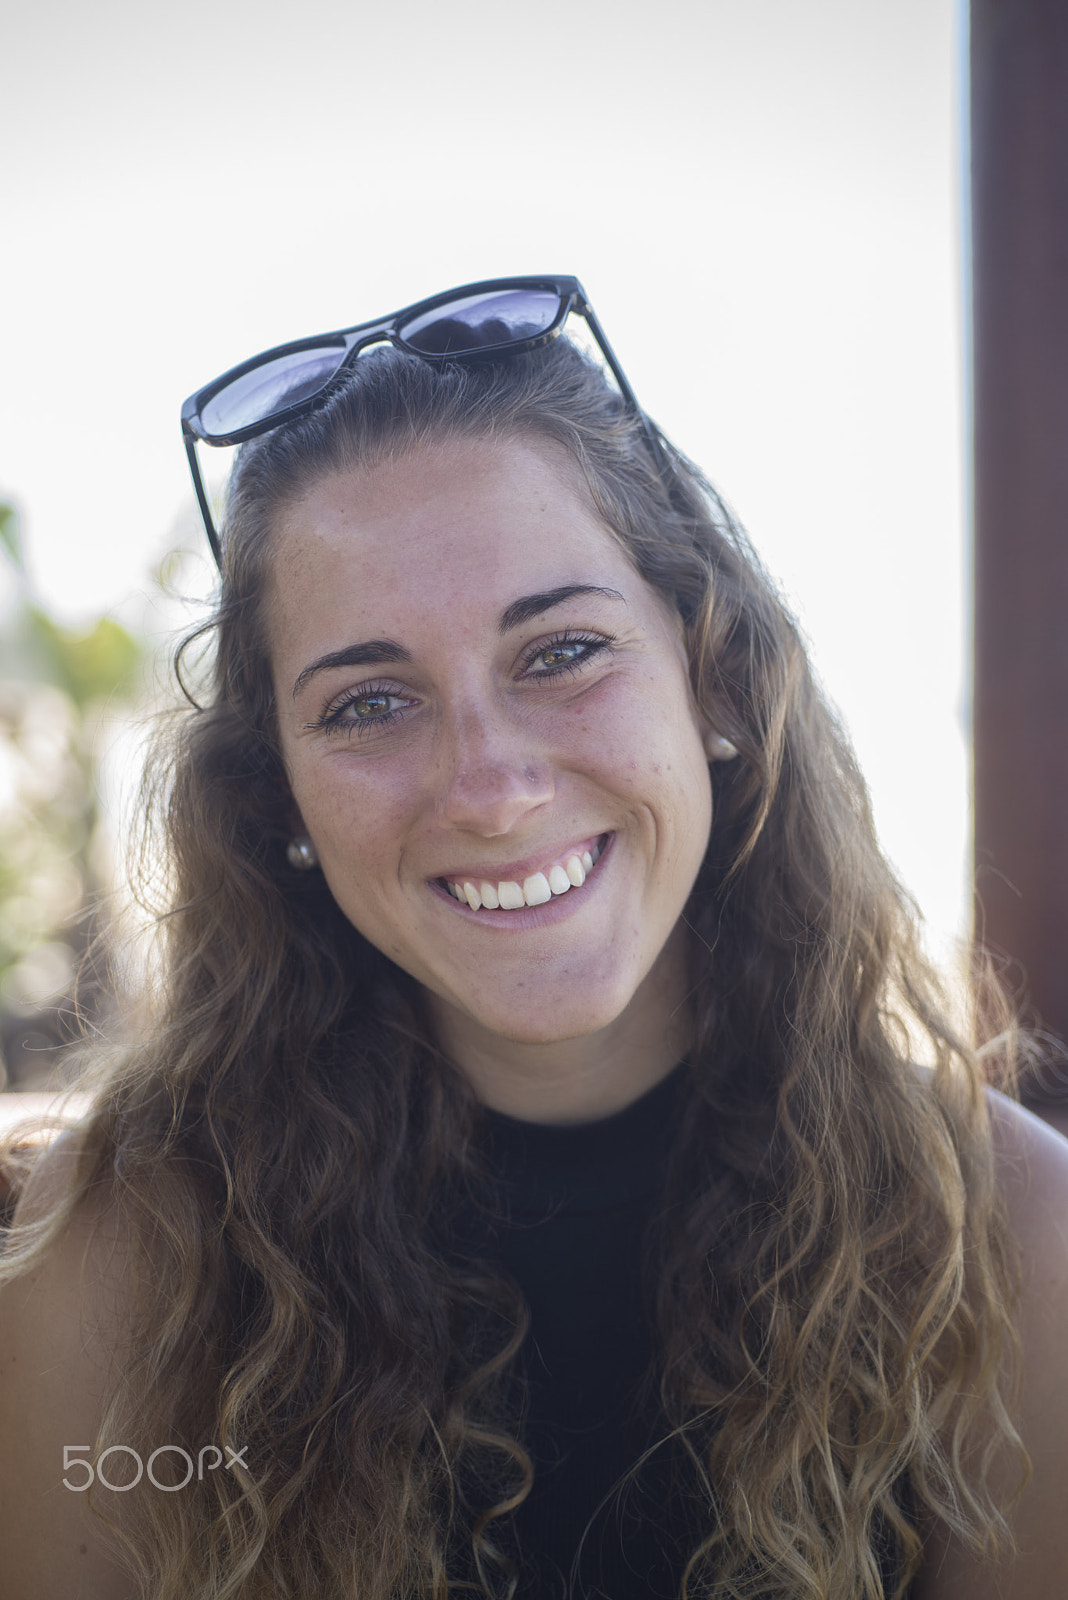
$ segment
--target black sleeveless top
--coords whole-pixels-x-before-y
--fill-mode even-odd
[[[642,1255],[646,1230],[662,1193],[666,1165],[683,1100],[686,1068],[684,1063],[625,1110],[595,1122],[566,1127],[531,1123],[483,1110],[484,1148],[495,1179],[493,1217],[466,1207],[457,1219],[452,1244],[490,1260],[518,1283],[530,1311],[530,1329],[517,1363],[527,1399],[523,1437],[536,1469],[532,1492],[511,1519],[522,1573],[515,1600],[676,1600],[687,1556],[700,1540],[698,1515],[678,1488],[686,1479],[684,1454],[678,1446],[660,1446],[618,1496],[611,1493],[637,1459],[667,1431],[652,1402],[642,1403],[641,1385],[653,1358],[652,1312],[643,1295]]]

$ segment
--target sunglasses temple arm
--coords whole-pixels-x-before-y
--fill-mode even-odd
[[[645,434],[657,462],[662,469],[668,465],[660,437],[653,423],[639,403],[591,306],[583,300],[581,311],[596,341],[625,401],[640,420]]]
[[[186,432],[184,436],[184,442],[194,486],[212,554],[220,571],[222,566],[222,555],[220,543],[215,527],[202,476],[196,451],[196,441],[193,434]]]

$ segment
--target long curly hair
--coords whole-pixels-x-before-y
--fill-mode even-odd
[[[520,1291],[489,1264],[450,1256],[449,1218],[485,1179],[476,1095],[430,1034],[417,986],[348,924],[320,877],[286,865],[291,806],[276,735],[263,606],[275,518],[319,474],[366,467],[448,437],[548,439],[570,455],[604,524],[683,619],[696,701],[741,755],[713,768],[716,822],[685,916],[692,934],[695,1025],[679,1126],[645,1263],[656,1313],[654,1391],[664,1439],[680,1445],[700,1517],[682,1588],[687,1600],[882,1600],[879,1548],[896,1543],[899,1597],[919,1565],[921,1520],[936,1517],[979,1551],[1006,1545],[1009,1529],[984,1475],[994,1447],[1008,1444],[1027,1463],[1011,1422],[1016,1268],[996,1195],[980,1053],[953,1029],[919,943],[916,912],[877,848],[866,791],[843,733],[814,683],[797,630],[737,524],[699,472],[664,440],[660,457],[599,372],[564,339],[506,362],[432,367],[388,349],[360,357],[318,412],[243,446],[231,478],[219,605],[179,653],[187,696],[148,781],[146,875],[160,897],[161,977],[135,1043],[116,1058],[83,1132],[79,1186],[47,1227],[11,1244],[7,1273],[35,1260],[86,1193],[103,1188],[152,1261],[137,1294],[133,1352],[98,1438],[227,1448],[248,1464],[146,1499],[122,1537],[152,1596],[209,1600],[441,1600],[460,1593],[508,1596],[515,1584],[506,1517],[529,1493],[533,1469],[506,1395],[528,1322]]]

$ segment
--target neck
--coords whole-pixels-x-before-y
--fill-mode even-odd
[[[606,1027],[590,1034],[562,1040],[529,1042],[503,1039],[445,1002],[429,995],[435,1031],[443,1049],[472,1085],[479,1099],[492,1109],[522,1120],[559,1125],[587,1122],[607,1117],[631,1104],[666,1077],[691,1046],[692,1011],[687,978],[686,946],[678,929],[622,1014]]]

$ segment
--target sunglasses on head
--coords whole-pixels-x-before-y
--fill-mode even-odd
[[[383,319],[274,347],[236,366],[196,392],[182,405],[182,433],[194,485],[213,555],[221,567],[221,546],[198,462],[197,441],[213,446],[234,446],[315,410],[325,402],[332,380],[368,346],[386,342],[430,363],[476,361],[536,348],[557,336],[572,311],[584,318],[626,404],[640,421],[659,460],[660,442],[633,393],[577,279],[565,275],[490,280],[467,285],[433,296]]]

